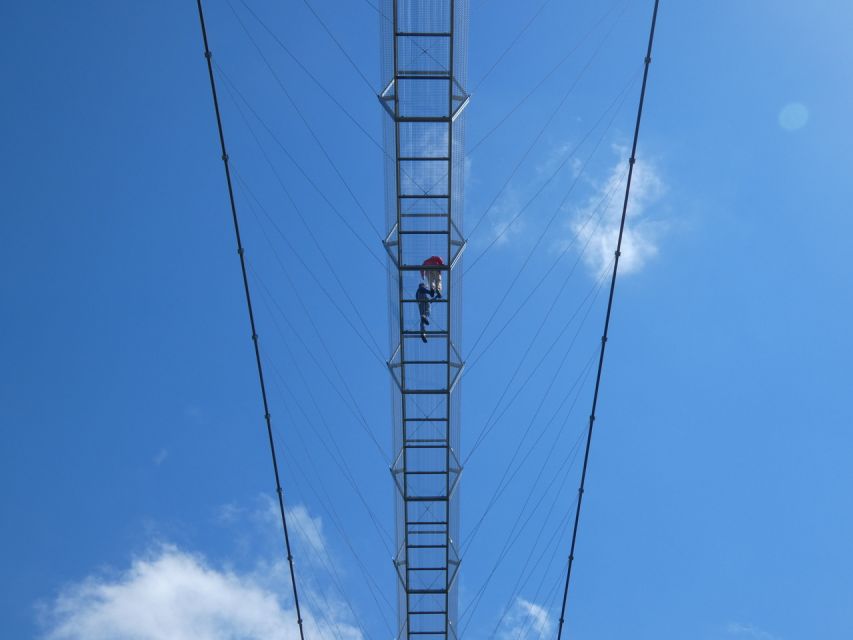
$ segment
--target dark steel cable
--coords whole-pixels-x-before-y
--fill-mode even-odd
[[[578,528],[589,460],[591,442],[600,387],[606,346],[612,310],[617,275],[630,192],[639,134],[655,31],[659,0],[655,0],[652,16],[646,55],[644,61],[644,69],[633,139],[627,180],[614,259],[608,302],[606,311],[599,358],[590,416],[574,521],[558,630],[557,640],[561,640],[576,545]]]
[[[303,620],[299,603],[298,592],[290,540],[288,530],[283,491],[281,484],[271,421],[271,417],[264,378],[259,344],[251,298],[244,251],[242,243],[228,158],[212,63],[212,54],[210,50],[201,0],[197,0],[197,4],[208,72],[222,157],[228,190],[230,206],[242,276],[251,330],[268,438],[275,479],[276,489],[294,600],[300,639],[304,640]]]

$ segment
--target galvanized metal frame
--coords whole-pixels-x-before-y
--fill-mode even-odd
[[[454,124],[468,103],[468,97],[455,76],[456,35],[455,30],[457,3],[466,0],[388,0],[392,6],[393,38],[393,74],[378,97],[389,118],[393,119],[393,147],[386,150],[394,156],[396,218],[383,241],[392,270],[396,271],[396,315],[391,333],[395,340],[388,363],[399,408],[398,443],[391,469],[397,493],[398,528],[395,567],[399,580],[400,601],[398,638],[425,640],[455,639],[455,581],[460,568],[452,506],[462,469],[452,444],[459,426],[454,420],[454,397],[464,366],[454,335],[453,308],[462,301],[452,282],[465,246],[454,209],[454,174]],[[421,332],[405,311],[416,307],[412,274],[425,269],[442,271],[445,287],[442,298],[432,302],[443,318],[443,328],[425,331],[428,342],[444,340],[442,357],[424,357],[417,354]],[[400,68],[400,42],[416,38],[433,38],[441,42],[448,60],[447,70]],[[401,109],[401,83],[430,83],[446,81],[446,108],[433,113],[412,115]],[[446,129],[446,148],[428,154],[404,155],[401,149],[401,124],[420,123]],[[446,193],[432,193],[434,186],[423,187],[403,169],[404,163],[413,163],[416,168],[427,162],[445,166]],[[406,10],[410,27],[412,16],[427,15],[443,2],[441,9],[449,18],[446,31],[400,29],[400,12]],[[414,247],[441,247],[444,265],[425,267],[420,263],[429,255],[417,256]],[[427,211],[407,211],[404,203],[429,201],[436,205]],[[404,177],[417,186],[416,192],[404,190]],[[418,399],[432,400],[429,409],[422,409]],[[419,371],[439,369],[434,375],[419,375]],[[434,85],[423,84],[422,90],[428,93]]]

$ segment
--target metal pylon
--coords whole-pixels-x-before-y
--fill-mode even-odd
[[[458,457],[460,410],[460,379],[464,365],[460,355],[462,284],[461,258],[466,244],[462,236],[463,112],[469,100],[464,88],[467,3],[456,0],[384,0],[381,13],[385,86],[379,97],[385,113],[386,178],[388,231],[384,243],[389,259],[389,280],[391,355],[388,364],[393,379],[394,459],[391,468],[395,486],[397,528],[395,566],[399,579],[398,598],[399,638],[427,640],[456,639],[458,552],[458,504],[461,467]],[[422,335],[416,290],[425,270],[442,274],[443,294],[431,302],[430,324]],[[438,255],[443,264],[423,266],[424,259]]]

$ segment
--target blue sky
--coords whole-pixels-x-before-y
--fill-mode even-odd
[[[1,4],[3,234],[0,417],[2,636],[13,638],[293,638],[293,623],[275,519],[270,517],[272,476],[194,2]],[[853,634],[851,366],[850,159],[851,56],[849,3],[744,2],[662,3],[640,143],[624,276],[619,280],[569,609],[568,638],[838,640]],[[592,397],[587,367],[600,335],[604,296],[595,294],[614,220],[607,198],[623,177],[652,2],[547,3],[517,44],[482,79],[541,3],[471,0],[468,131],[470,149],[577,44],[582,46],[470,155],[466,186],[466,234],[496,201],[469,241],[463,346],[472,365],[464,382],[462,456],[466,457],[486,424],[488,435],[467,462],[463,486],[461,606],[470,639],[551,637],[557,613],[554,595],[566,557],[578,466],[569,464]],[[378,16],[365,1],[311,3],[368,80],[366,86],[301,1],[248,3],[365,131],[361,131],[235,1],[238,12],[347,183],[338,177],[223,1],[209,0],[207,13],[232,161],[239,175],[238,196],[302,585],[312,638],[388,638],[395,586],[388,541],[393,530],[388,376],[373,352],[387,349],[387,300],[376,232],[384,221],[381,141]],[[301,167],[297,168],[243,103],[228,94],[226,75]],[[475,527],[506,469],[513,478],[479,528]],[[553,112],[553,119],[505,189],[503,183]],[[625,87],[628,96],[612,117],[592,127]],[[547,180],[547,186],[515,222],[506,226]],[[508,297],[502,292],[527,261]],[[248,121],[275,169],[266,163]]]

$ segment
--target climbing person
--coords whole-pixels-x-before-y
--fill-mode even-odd
[[[416,294],[416,299],[418,303],[418,308],[420,315],[420,336],[423,342],[427,343],[426,332],[426,326],[430,324],[429,320],[430,310],[430,301],[439,295],[435,289],[428,289],[423,281],[420,281]]]
[[[442,293],[442,280],[441,271],[437,269],[422,269],[420,272],[422,277],[425,277],[430,290],[434,292],[434,297],[441,297]],[[441,257],[437,256],[431,256],[422,263],[422,266],[443,266],[443,261]]]

